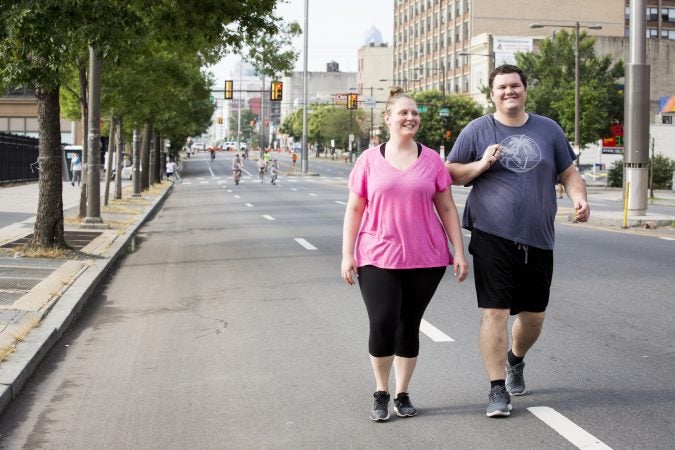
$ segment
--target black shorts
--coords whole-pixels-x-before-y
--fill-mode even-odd
[[[510,309],[510,314],[515,315],[522,311],[533,312],[544,312],[548,305],[553,269],[553,251],[527,246],[473,228],[468,252],[473,256],[474,275],[478,304],[479,308],[489,308]]]

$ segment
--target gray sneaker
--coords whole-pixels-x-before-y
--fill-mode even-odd
[[[398,417],[414,417],[417,413],[416,408],[412,404],[409,398],[408,393],[403,392],[398,394],[394,401],[394,408],[397,413]]]
[[[388,405],[390,400],[390,396],[387,392],[381,391],[376,391],[374,394],[374,404],[370,414],[370,418],[374,421],[381,422],[388,420],[390,416],[388,409]]]
[[[507,363],[506,368],[506,388],[508,392],[512,395],[517,396],[522,395],[526,393],[526,388],[524,378],[524,371],[525,363],[524,361],[514,366],[512,366]]]
[[[490,390],[489,397],[489,403],[486,412],[486,416],[491,417],[504,417],[509,416],[512,408],[510,401],[510,395],[504,386],[495,386]]]

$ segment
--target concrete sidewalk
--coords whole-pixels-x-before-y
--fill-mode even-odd
[[[0,413],[17,396],[42,359],[73,322],[103,277],[109,272],[116,260],[124,254],[138,228],[160,208],[172,189],[172,183],[164,182],[152,187],[139,198],[131,198],[131,185],[124,187],[122,200],[110,200],[106,207],[101,200],[101,217],[107,229],[80,228],[78,218],[80,189],[67,183],[63,183],[64,227],[67,243],[79,252],[78,257],[57,254],[41,258],[25,257],[21,255],[21,245],[33,232],[38,200],[38,183],[33,183],[0,188],[0,210],[4,219],[0,224]]]

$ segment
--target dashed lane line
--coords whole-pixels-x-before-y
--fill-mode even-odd
[[[317,250],[317,248],[304,239],[302,238],[295,238],[295,241],[307,250]]]
[[[235,194],[234,197],[234,198],[239,199],[240,197],[240,196]]]
[[[313,193],[309,193],[310,196],[317,197],[318,195],[319,194]]]
[[[549,407],[539,406],[541,407],[532,407],[526,408],[534,415],[579,449],[606,450],[611,448],[595,437],[555,410]]]
[[[269,215],[263,215],[262,217],[269,221],[274,221],[275,219],[275,218]]]
[[[249,203],[246,203],[245,206],[249,207],[253,207],[253,204]]]
[[[334,202],[340,205],[346,205],[346,202],[342,201],[336,201]]]
[[[454,342],[454,339],[453,339],[432,325],[428,322],[426,320],[422,319],[420,326],[420,331],[426,335],[435,342]]]

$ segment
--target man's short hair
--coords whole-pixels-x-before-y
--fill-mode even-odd
[[[496,76],[502,74],[517,73],[520,77],[522,83],[525,89],[527,89],[527,77],[523,71],[518,67],[514,65],[509,64],[505,64],[495,68],[490,75],[489,80],[489,87],[491,91],[493,88],[493,83]]]

